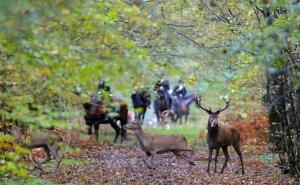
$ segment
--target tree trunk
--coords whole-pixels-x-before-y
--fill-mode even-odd
[[[279,154],[280,162],[280,166],[283,171],[291,174],[300,177],[300,87],[299,89],[300,58],[299,53],[289,53],[287,56],[287,61],[285,66],[282,70],[274,72],[267,71],[267,99],[269,107],[269,142],[274,146],[272,149]]]

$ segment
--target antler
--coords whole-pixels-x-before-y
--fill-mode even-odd
[[[201,98],[199,97],[196,98],[197,102],[197,103],[201,109],[205,111],[209,114],[213,113],[212,112],[211,108],[209,106],[209,110],[201,105]]]
[[[219,111],[216,111],[217,114],[223,111],[229,107],[230,105],[230,99],[231,101],[230,97],[228,101],[224,98],[222,99],[226,102],[226,106],[225,107],[221,109],[221,107],[217,110]]]

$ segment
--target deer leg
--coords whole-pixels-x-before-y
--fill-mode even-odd
[[[29,160],[33,163],[34,167],[34,170],[36,168],[40,170],[42,170],[42,169],[38,164],[34,157],[33,156],[31,152],[28,157]]]
[[[143,161],[149,169],[152,169],[148,163],[146,161],[150,156],[147,154],[143,159]]]
[[[155,170],[154,158],[156,154],[156,152],[152,152],[154,153],[151,153],[151,165],[153,170]]]
[[[222,147],[223,152],[225,156],[225,161],[221,171],[221,173],[223,173],[225,168],[227,165],[227,163],[229,159],[228,149],[226,145],[225,147]]]
[[[239,156],[242,168],[242,174],[245,174],[243,162],[242,152],[241,154],[240,146],[238,144],[234,144],[233,146],[238,155]]]
[[[97,141],[98,141],[99,135],[99,124],[95,123],[92,125],[94,126],[95,136]]]
[[[217,161],[219,153],[220,149],[221,148],[217,148],[216,150],[215,157],[215,167],[214,171],[216,174],[217,170],[217,165],[218,159]]]
[[[113,121],[110,123],[113,129],[115,130],[116,134],[114,140],[114,142],[115,144],[120,134],[120,129],[118,125],[117,125],[115,121]]]
[[[195,163],[188,158],[190,157],[188,157],[184,154],[178,151],[173,151],[174,154],[179,157],[183,159],[189,163],[189,165],[195,165]]]
[[[56,145],[52,145],[51,147],[50,145],[50,150],[54,158],[56,159],[57,163],[55,167],[55,171],[56,171],[60,164],[62,158],[62,154],[61,156],[58,151],[58,147]]]
[[[187,159],[190,165],[195,165],[195,164],[186,154],[182,154],[184,158],[185,157]]]
[[[209,175],[210,169],[210,165],[212,157],[213,148],[209,147],[209,154],[208,163],[207,170],[206,170]]]

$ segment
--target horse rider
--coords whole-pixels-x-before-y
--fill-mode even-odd
[[[107,81],[101,80],[98,85],[98,87],[97,100],[101,102],[103,104],[108,108],[108,112],[115,112],[119,111],[117,110],[118,105],[114,104],[113,97],[111,90],[110,84],[109,86],[106,82]]]
[[[150,105],[151,94],[150,96],[149,91],[149,89],[145,87],[143,85],[138,87],[137,86],[135,87],[133,92],[132,92],[131,96],[132,100],[134,98],[136,98],[137,103],[138,102],[142,102]]]
[[[111,92],[111,88],[108,84],[107,86],[107,83],[103,80],[99,82],[98,87],[98,97],[99,99],[103,99],[104,102],[108,103],[112,102],[113,96]]]
[[[134,86],[134,91],[132,92],[131,97],[132,100],[135,99],[135,101],[133,101],[133,107],[136,108],[137,108],[138,104],[141,104],[139,103],[143,102],[142,98],[141,96],[137,96],[141,93],[141,89],[136,86],[135,88]]]
[[[172,98],[169,91],[170,91],[170,85],[169,80],[168,80],[163,77],[162,79],[156,82],[154,89],[156,93],[162,92],[161,91],[165,93],[167,97],[170,101],[171,102],[172,102]]]
[[[172,92],[172,97],[173,95],[174,99],[172,106],[172,111],[173,111],[177,110],[179,103],[180,100],[184,99],[187,93],[186,86],[185,88],[184,83],[182,79],[180,78],[178,81],[178,83],[174,88]]]
[[[178,85],[175,86],[172,92],[172,94],[174,97],[182,99],[186,96],[187,92],[186,88],[182,79],[179,79],[178,81]]]
[[[161,86],[165,89],[164,90],[169,92],[170,88],[170,85],[168,80],[164,78],[162,78],[160,82]]]

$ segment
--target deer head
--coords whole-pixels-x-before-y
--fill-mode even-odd
[[[19,127],[15,125],[12,125],[10,131],[9,129],[10,134],[14,137],[15,141],[21,144],[22,144],[23,140],[22,139],[22,135],[26,134],[26,129],[24,128]]]
[[[218,117],[219,113],[220,113],[226,109],[230,106],[230,99],[228,100],[227,101],[224,97],[223,100],[224,100],[226,104],[224,108],[220,107],[217,111],[213,112],[209,106],[209,109],[205,107],[204,108],[201,104],[201,99],[197,98],[197,103],[199,107],[200,108],[209,114],[209,118],[208,121],[209,127],[214,128],[218,126]]]

